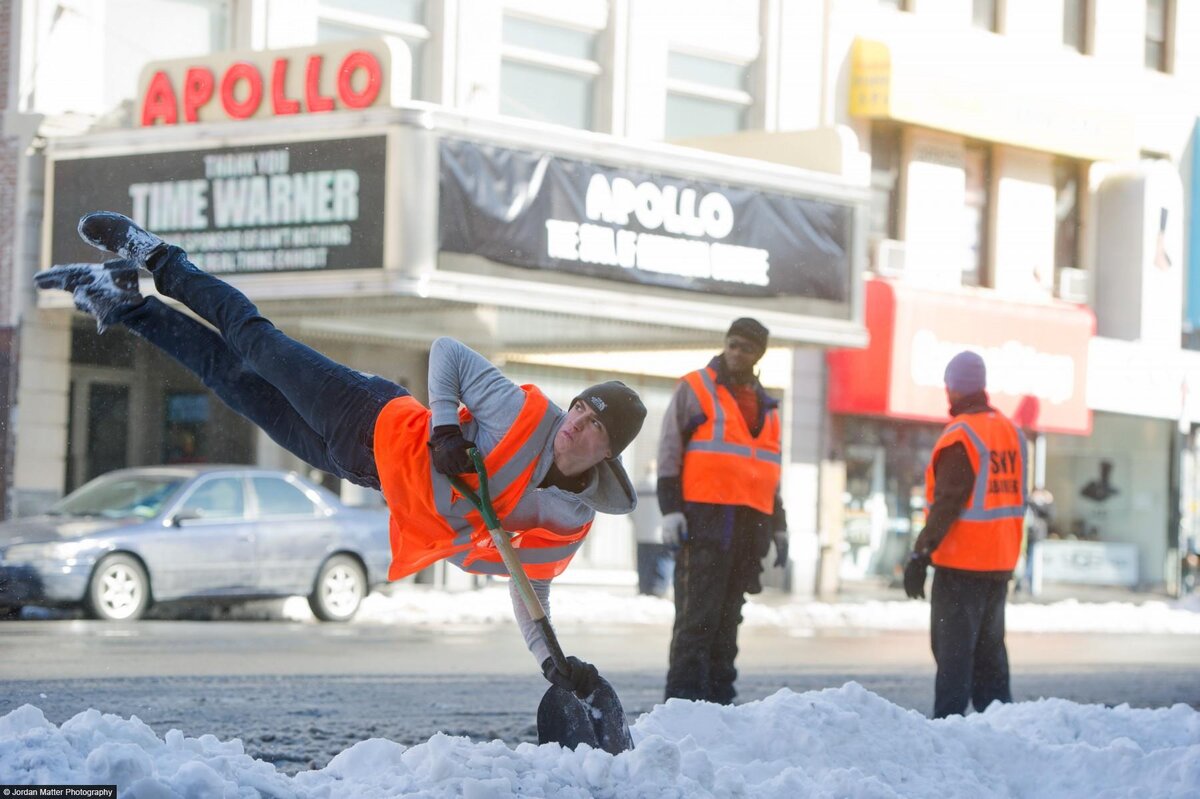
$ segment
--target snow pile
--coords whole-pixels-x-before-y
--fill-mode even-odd
[[[1090,603],[1066,600],[1048,604],[1009,602],[1005,615],[1008,632],[1083,632],[1200,635],[1200,605],[1196,602]],[[782,603],[767,603],[751,597],[744,608],[744,626],[777,628],[793,632],[861,630],[928,630],[930,611],[928,602],[907,600],[834,603],[795,600]],[[402,585],[386,593],[373,593],[365,599],[355,622],[430,626],[511,623],[513,618],[507,586],[499,585],[473,591],[457,592]],[[658,625],[669,629],[675,617],[672,600],[571,586],[555,587],[551,594],[552,617],[556,626],[605,626],[613,623]],[[312,621],[312,615],[305,599],[294,597],[283,603],[282,616],[295,621]]]
[[[459,796],[481,799],[512,797],[779,797],[837,796],[851,799],[1037,796],[1049,799],[1084,796],[1191,797],[1200,783],[1200,713],[1186,706],[1149,710],[1083,705],[1055,699],[991,707],[986,713],[937,721],[900,708],[850,682],[841,688],[798,694],[785,689],[764,700],[730,708],[673,699],[642,717],[633,728],[636,749],[615,757],[584,747],[572,752],[555,745],[480,743],[441,734],[410,748],[380,738],[363,741],[335,756],[325,768],[289,777],[246,755],[239,740],[223,742],[208,734],[193,739],[174,729],[161,740],[143,722],[86,710],[57,728],[29,704],[0,718],[0,783],[116,784],[123,799],[214,796],[326,797]]]

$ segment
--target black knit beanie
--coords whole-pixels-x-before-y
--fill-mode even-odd
[[[646,415],[646,409],[637,393],[622,382],[614,380],[591,386],[574,399],[571,404],[581,400],[594,410],[598,418],[604,426],[608,435],[612,459],[616,458],[639,433]]]
[[[731,325],[726,335],[737,335],[758,345],[764,353],[767,347],[769,330],[754,318],[743,317],[735,320]]]

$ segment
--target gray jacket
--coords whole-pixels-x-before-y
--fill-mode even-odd
[[[473,419],[462,427],[464,437],[475,444],[485,455],[497,445],[517,418],[525,402],[525,392],[485,358],[462,343],[450,338],[443,337],[434,341],[430,352],[428,387],[433,426],[459,424],[459,403],[471,412]],[[502,520],[507,529],[514,531],[540,527],[556,532],[566,533],[592,521],[596,513],[628,514],[636,506],[636,492],[619,459],[606,460],[591,469],[582,492],[574,493],[555,487],[539,487],[553,463],[553,441],[567,414],[553,402],[549,405],[555,419],[537,462],[529,487],[512,512]],[[540,663],[550,656],[540,631],[528,614],[516,591],[514,582],[510,587],[514,611],[527,645]],[[534,580],[533,584],[548,613],[549,580]]]

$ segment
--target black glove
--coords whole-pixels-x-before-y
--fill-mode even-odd
[[[915,552],[910,554],[904,570],[904,586],[906,595],[913,599],[925,599],[925,586],[927,568],[930,564],[930,558],[926,555],[919,555]]]
[[[433,466],[440,473],[447,476],[452,476],[475,471],[474,465],[466,452],[476,444],[464,439],[459,424],[434,426],[429,444]]]
[[[566,675],[559,671],[552,658],[546,658],[542,664],[542,670],[545,677],[550,683],[566,690],[574,692],[579,698],[583,699],[589,696],[595,691],[600,677],[595,666],[574,656],[568,656],[565,661],[570,671]]]
[[[780,568],[785,568],[788,561],[789,545],[788,534],[786,530],[778,530],[773,535],[773,540],[776,552],[776,556],[773,566]]]

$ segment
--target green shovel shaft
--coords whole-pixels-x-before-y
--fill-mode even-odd
[[[540,600],[535,592],[511,542],[511,537],[502,527],[491,501],[488,479],[482,456],[478,449],[472,447],[468,452],[477,470],[480,486],[478,495],[459,477],[453,475],[449,478],[453,486],[474,504],[481,514],[492,540],[500,554],[510,576],[514,580],[523,603],[531,617],[541,630],[553,661],[558,670],[564,674],[569,673],[569,666]]]

